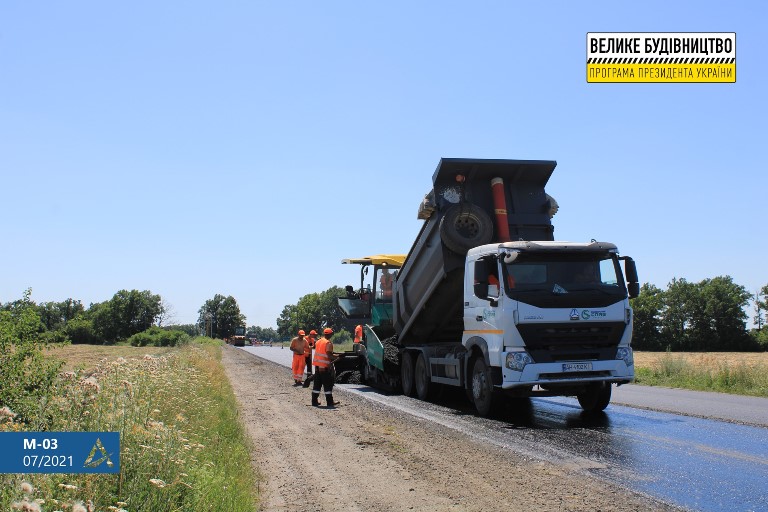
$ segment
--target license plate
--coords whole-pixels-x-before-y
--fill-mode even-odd
[[[583,363],[562,363],[562,372],[569,372],[592,371],[592,362],[587,362]]]

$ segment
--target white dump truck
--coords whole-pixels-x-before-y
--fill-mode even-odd
[[[408,254],[377,265],[374,260],[361,264],[374,266],[373,283],[377,283],[379,272],[396,270],[391,296],[373,293],[364,308],[357,307],[358,318],[365,322],[365,351],[361,357],[361,370],[366,381],[401,388],[404,393],[427,400],[438,385],[462,387],[480,415],[487,415],[504,396],[575,396],[585,412],[603,411],[610,401],[612,384],[619,385],[633,381],[632,312],[628,299],[638,295],[639,285],[634,260],[621,254],[613,243],[554,241],[552,219],[558,207],[544,188],[556,166],[555,161],[442,159],[433,176],[433,187],[419,206],[419,218],[426,220]],[[342,310],[353,311],[357,299],[346,298]],[[392,314],[373,314],[378,308]]]

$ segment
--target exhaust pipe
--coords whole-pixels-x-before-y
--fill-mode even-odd
[[[493,201],[498,239],[499,242],[507,242],[511,241],[510,237],[506,203],[504,191],[504,183],[502,178],[496,177],[491,180],[491,185],[493,196]]]

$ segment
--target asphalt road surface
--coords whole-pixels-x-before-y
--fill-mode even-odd
[[[711,511],[768,511],[768,399],[631,385],[614,388],[613,399],[604,414],[594,417],[584,416],[575,398],[540,398],[522,402],[497,417],[480,418],[473,415],[472,408],[461,393],[449,392],[432,402],[382,392],[363,385],[348,384],[337,387],[429,421],[434,421],[500,447],[534,458],[549,460],[620,484],[692,510]],[[291,353],[287,348],[257,346],[242,349],[285,366],[290,366]]]

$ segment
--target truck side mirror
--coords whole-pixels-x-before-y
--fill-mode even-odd
[[[623,258],[625,262],[625,270],[627,285],[628,294],[629,298],[636,298],[639,294],[639,290],[640,288],[636,265],[633,259],[628,257]]]

